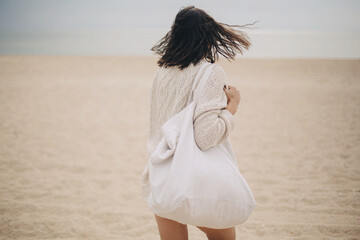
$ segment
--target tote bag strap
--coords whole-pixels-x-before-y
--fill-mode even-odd
[[[203,64],[202,64],[197,72],[197,73],[192,86],[192,93],[194,92],[196,84],[199,80],[201,73],[204,69],[207,66],[211,64],[212,63],[206,62]]]
[[[196,106],[201,94],[204,87],[209,77],[214,66],[215,65],[207,62],[202,65],[197,73],[193,86],[192,90],[192,94],[193,102],[195,103],[195,107]],[[199,80],[201,72],[203,71],[205,67],[206,67],[209,66],[205,71],[205,72],[202,76]],[[197,87],[195,90],[195,86],[196,82],[199,82]]]

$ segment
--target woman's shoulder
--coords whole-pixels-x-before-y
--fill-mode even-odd
[[[209,64],[213,65],[213,68],[210,75],[210,78],[218,79],[220,80],[225,78],[225,72],[222,66],[216,63],[210,63],[203,59],[204,60],[202,60],[196,64],[190,63],[186,68],[182,69],[179,69],[181,68],[175,66],[167,67],[162,66],[157,69],[155,76],[160,78],[165,76],[168,77],[174,77],[175,75],[188,74],[194,74],[199,71],[202,65],[205,64]]]
[[[213,68],[210,74],[208,82],[217,83],[221,83],[221,84],[225,83],[225,77],[226,79],[225,71],[222,66],[216,63],[211,63],[213,64]]]
[[[215,75],[218,75],[225,76],[225,71],[222,66],[216,63],[213,63],[214,65],[212,73]]]
[[[211,72],[211,75],[216,76],[224,76],[225,74],[225,72],[222,66],[215,62],[216,63],[211,63],[206,60],[207,59],[201,59],[196,65],[192,65],[194,68],[198,70],[204,64],[212,65],[213,68]]]

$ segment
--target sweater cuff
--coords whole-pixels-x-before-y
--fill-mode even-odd
[[[226,109],[222,109],[221,112],[221,114],[224,120],[225,118],[227,122],[230,126],[230,130],[233,130],[234,128],[235,123],[234,119],[234,115],[231,113]]]

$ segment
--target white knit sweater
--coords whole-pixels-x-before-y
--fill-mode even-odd
[[[149,135],[147,143],[147,149],[151,154],[162,138],[161,126],[169,119],[191,103],[191,95],[192,86],[200,66],[207,60],[203,59],[196,65],[191,64],[183,70],[176,67],[159,67],[151,86],[150,93],[150,122]],[[199,148],[204,151],[224,141],[228,136],[230,131],[234,128],[234,117],[229,111],[225,109],[227,105],[227,97],[223,89],[226,84],[225,79],[225,72],[221,66],[215,65],[204,87],[196,108],[194,115],[194,135],[195,141]],[[142,178],[143,187],[146,187],[148,183],[148,170],[146,166]],[[144,191],[144,198],[149,192]]]

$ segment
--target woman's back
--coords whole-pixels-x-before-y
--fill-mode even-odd
[[[182,70],[176,67],[160,67],[157,72],[153,81],[151,90],[150,113],[150,123],[149,134],[147,144],[147,150],[151,153],[160,141],[161,137],[161,127],[166,121],[186,107],[192,100],[192,87],[197,73],[200,67],[207,60],[203,59],[197,65],[191,64]],[[227,98],[223,88],[225,84],[225,74],[221,66],[216,65],[213,70],[205,86],[196,109],[194,119],[194,126],[195,140],[201,149],[205,150],[215,145],[228,136],[229,132],[234,126],[233,115],[224,108],[227,106]]]
[[[152,84],[150,102],[150,128],[147,146],[148,151],[152,152],[160,139],[161,135],[161,126],[169,119],[188,105],[191,100],[191,91],[194,79],[200,64],[195,65],[191,64],[188,67],[182,70],[176,67],[167,67],[169,68],[159,67]]]
[[[154,78],[151,89],[150,114],[150,125],[147,143],[147,148],[150,155],[159,143],[162,137],[161,127],[166,121],[186,107],[192,100],[192,87],[197,73],[200,67],[206,60],[204,59],[195,65],[191,64],[182,70],[175,67],[160,67]],[[213,69],[204,87],[196,107],[194,115],[194,139],[199,148],[204,151],[222,142],[228,137],[230,132],[234,127],[234,116],[226,109],[227,103],[227,97],[223,89],[225,84],[225,73],[221,66],[216,64]],[[149,195],[149,176],[148,167],[146,166],[142,175],[142,191],[145,202]]]

